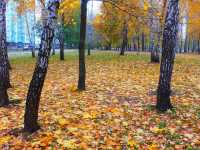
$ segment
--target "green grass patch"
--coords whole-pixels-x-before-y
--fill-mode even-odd
[[[120,62],[118,63],[125,62],[150,62],[150,54],[148,53],[140,53],[140,54],[133,52],[128,52],[124,55],[126,56],[121,56],[120,57],[119,52],[103,51],[91,51],[91,55],[89,56],[88,57],[86,52],[86,61],[95,62]],[[178,64],[193,64],[200,65],[199,56],[198,55],[194,55],[180,54],[181,55],[177,55],[176,58],[175,63]],[[31,57],[31,53],[27,54],[19,55],[13,55],[10,57],[11,63],[12,64],[19,64],[34,63],[36,59]],[[69,51],[65,51],[65,60],[63,61],[78,61],[78,51],[73,51],[75,52]],[[59,53],[56,53],[56,55],[50,57],[50,63],[56,62],[60,60],[60,58]]]

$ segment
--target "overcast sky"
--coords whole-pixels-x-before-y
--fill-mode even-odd
[[[92,0],[88,2],[88,13],[89,15],[92,11],[93,13],[94,15],[98,14],[100,11],[101,2],[93,1]],[[92,10],[92,6],[93,6],[93,10]]]

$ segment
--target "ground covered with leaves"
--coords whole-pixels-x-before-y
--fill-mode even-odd
[[[184,149],[191,150],[200,148],[200,56],[196,55],[178,55],[176,59],[174,70],[172,86],[172,100],[174,109],[163,114],[156,112],[155,108],[156,98],[156,91],[159,75],[159,65],[149,63],[149,55],[145,54],[130,54],[120,57],[118,54],[109,52],[102,52],[93,54],[87,58],[87,90],[83,92],[76,91],[78,75],[78,63],[77,55],[73,53],[66,53],[66,61],[59,61],[57,56],[51,57],[48,73],[42,94],[39,115],[39,121],[41,128],[39,131],[31,135],[22,132],[25,100],[29,83],[33,72],[35,61],[28,56],[12,58],[11,62],[13,68],[11,72],[11,81],[13,86],[9,91],[11,102],[10,106],[6,108],[0,108],[0,149],[70,149],[81,149],[86,150],[91,149],[111,149],[115,150],[126,149],[142,149],[146,150],[175,149],[179,150]]]

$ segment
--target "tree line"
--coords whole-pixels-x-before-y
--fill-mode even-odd
[[[101,8],[101,14],[97,15],[94,21],[93,25],[98,36],[98,43],[99,47],[105,50],[109,50],[111,49],[119,51],[121,55],[124,55],[124,50],[130,51],[147,52],[151,52],[151,62],[158,63],[160,60],[159,55],[162,50],[162,43],[164,26],[164,22],[166,14],[168,2],[167,0],[146,0],[142,1],[130,0],[115,0],[107,1],[105,0]],[[179,28],[178,36],[178,40],[176,44],[176,53],[200,53],[199,34],[199,21],[198,17],[200,13],[199,8],[199,1],[195,1],[189,0],[188,1],[180,0],[179,5],[180,12],[178,28]]]

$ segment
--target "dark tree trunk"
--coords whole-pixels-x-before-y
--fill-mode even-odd
[[[112,44],[109,42],[104,48],[104,50],[111,50]]]
[[[196,42],[193,38],[192,41],[192,53],[196,52],[195,51],[195,48]]]
[[[111,42],[110,42],[107,47],[107,50],[112,50],[112,46]]]
[[[154,46],[154,40],[152,41],[150,41],[150,48],[149,48],[151,52],[151,63],[159,63],[160,62],[159,53],[157,49],[158,48]],[[152,38],[154,38],[153,36]]]
[[[183,24],[180,24],[181,31],[180,34],[180,38],[179,36],[180,40],[180,44],[179,53],[182,53],[183,47],[183,30],[182,32],[183,28]]]
[[[53,48],[52,52],[52,56],[55,55],[55,48]]]
[[[151,54],[151,62],[154,63],[160,63],[160,49],[161,45],[160,47],[161,42],[162,30],[163,29],[161,29],[159,33],[158,34],[158,38],[157,36],[158,40],[157,42],[158,42],[154,50]],[[162,25],[161,27],[162,28]]]
[[[137,40],[138,44],[138,52],[140,52],[140,33],[138,32]]]
[[[7,46],[6,47],[6,56],[8,67],[9,70],[13,70],[12,69],[8,56],[8,53]],[[9,83],[10,85],[10,80]],[[6,44],[7,44],[7,43],[6,42]],[[11,85],[10,86],[11,88]]]
[[[60,38],[59,42],[60,40],[60,60],[64,60],[64,14],[62,14],[61,19],[61,27]]]
[[[180,46],[179,54],[180,53],[182,53],[183,44],[182,37],[180,43],[181,41]],[[181,34],[181,36],[182,36],[182,35]]]
[[[60,37],[61,35],[59,42],[60,40],[60,60],[64,60],[64,36],[62,32],[61,34]]]
[[[8,60],[8,66],[9,70],[13,70],[12,69],[9,59]],[[8,57],[8,56],[7,55],[7,57]]]
[[[159,51],[160,47],[160,41],[161,37],[160,34],[162,34],[162,30],[161,33],[158,33],[158,42],[156,46],[154,46],[154,43],[150,43],[152,44],[151,49],[151,63],[159,63],[160,61]]]
[[[142,51],[145,51],[145,36],[143,32],[142,35]]]
[[[52,44],[52,55],[55,55],[55,39],[54,37]]]
[[[35,58],[35,52],[34,48],[31,48],[32,58]]]
[[[187,53],[187,48],[188,46],[187,45],[188,45],[188,36],[186,35],[185,42],[184,42],[184,53]],[[186,33],[187,34],[187,33]]]
[[[123,38],[121,50],[120,55],[124,56],[126,47],[127,47],[128,41],[128,26],[126,21],[124,21],[123,34]]]
[[[188,41],[188,45],[187,50],[189,54],[190,52],[190,47],[191,41],[189,36]]]
[[[61,39],[60,40],[60,60],[65,60],[65,55],[64,46],[64,42],[63,38]]]
[[[9,104],[9,100],[7,92],[7,90],[10,86],[9,68],[9,64],[7,52],[6,32],[6,18],[5,14],[6,10],[6,0],[1,0],[0,3],[0,107],[3,106],[5,106]]]
[[[78,86],[78,90],[85,90],[86,71],[85,62],[85,47],[86,31],[87,15],[87,4],[88,0],[81,0],[81,18],[80,31],[80,35],[79,52],[79,77]]]
[[[38,56],[35,68],[32,79],[30,83],[26,101],[25,115],[24,118],[24,131],[27,132],[32,133],[39,129],[39,126],[37,122],[38,118],[38,113],[40,98],[43,86],[47,71],[48,65],[48,61],[51,49],[52,42],[54,35],[54,31],[55,21],[57,17],[57,11],[59,7],[59,0],[50,0],[48,4],[48,9],[49,13],[48,18],[44,25],[41,40]]]
[[[154,39],[154,33],[151,33],[150,40],[150,48],[149,48],[151,52],[151,63],[159,63],[159,54],[156,47],[155,48]]]
[[[8,99],[7,89],[0,89],[0,107],[9,105],[9,97]]]
[[[157,104],[156,106],[157,110],[161,111],[165,111],[172,108],[172,105],[170,101],[171,85],[171,80],[174,62],[175,56],[175,50],[177,38],[178,29],[179,9],[179,0],[169,0],[167,12],[165,20],[165,23],[163,37],[163,48],[161,64],[160,69],[160,75],[158,87],[157,92]]]
[[[151,63],[159,63],[160,62],[160,58],[157,46],[154,51],[151,51]]]
[[[89,43],[88,46],[88,54],[86,55],[90,56],[91,54],[91,48]]]
[[[149,11],[150,19],[150,42],[149,49],[151,53],[151,58],[150,56],[151,60],[151,63],[157,63],[159,58],[159,56],[156,51],[155,40],[155,32],[154,34],[155,30],[155,26],[156,26],[155,22],[155,18],[154,13],[152,7]],[[153,2],[151,1],[150,1],[151,3]]]
[[[5,51],[6,55],[6,58],[9,71],[10,70],[12,70],[12,69],[8,56],[7,45],[7,41],[6,43],[6,53]],[[10,86],[8,87],[11,87],[10,82],[9,80],[9,84]]]

